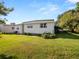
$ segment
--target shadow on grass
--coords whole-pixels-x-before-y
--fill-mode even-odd
[[[15,56],[8,56],[4,54],[1,54],[0,57],[0,59],[19,59]]]
[[[62,32],[58,34],[56,34],[57,38],[69,39],[79,39],[79,34],[76,35],[68,32]]]

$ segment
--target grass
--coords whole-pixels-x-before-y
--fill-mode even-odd
[[[40,37],[34,36],[19,35],[11,34],[9,34],[5,35],[7,34],[2,34],[2,36],[1,34],[2,38],[0,38],[0,55],[4,54],[8,56],[15,56],[16,58],[17,59],[79,59],[79,34],[67,33],[63,33],[61,34],[57,34],[57,37],[59,38],[53,39],[44,39]]]

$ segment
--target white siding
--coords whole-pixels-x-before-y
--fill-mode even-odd
[[[50,22],[52,23],[47,23],[47,28],[41,28],[40,25],[41,23],[29,24],[25,24],[24,27],[24,32],[27,33],[32,33],[41,34],[45,32],[55,33],[54,32],[54,23]],[[32,27],[34,28],[28,28],[26,27],[30,25],[34,26]]]
[[[55,27],[54,21],[50,20],[52,21],[48,21],[47,20],[43,21],[35,21],[25,22],[21,24],[17,24],[13,25],[9,24],[11,25],[4,24],[0,24],[0,31],[7,33],[14,33],[16,31],[19,33],[30,33],[41,34],[45,32],[55,33],[54,32],[54,25]],[[47,27],[48,28],[41,28],[40,25],[41,24],[43,23],[46,23]],[[28,28],[28,26],[32,26],[34,28]],[[14,29],[11,28],[14,27]],[[17,29],[18,28],[20,29]]]
[[[17,25],[13,27],[15,27],[16,28],[12,31],[16,32],[15,31],[19,32],[17,33],[22,33],[22,25]],[[20,29],[17,29],[18,28]]]
[[[8,33],[14,33],[16,30],[18,33],[22,33],[22,25],[4,25],[3,28],[3,32]],[[14,29],[11,28],[14,27]],[[20,29],[17,29],[18,28]]]
[[[10,25],[4,25],[4,32],[7,33],[13,33],[12,26]]]
[[[4,24],[0,24],[0,32],[3,32],[4,30]]]

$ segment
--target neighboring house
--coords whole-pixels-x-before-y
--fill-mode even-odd
[[[18,34],[29,33],[37,34],[48,33],[54,33],[54,28],[55,24],[53,19],[49,20],[36,20],[32,21],[24,22],[21,24],[15,24],[13,23],[8,25],[6,24],[1,24],[0,26],[0,30],[1,32],[10,33],[20,33]]]

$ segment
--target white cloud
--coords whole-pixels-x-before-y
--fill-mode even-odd
[[[69,10],[74,9],[76,7],[72,6],[67,9]]]
[[[79,0],[66,0],[69,2],[74,3],[79,2]]]
[[[29,6],[34,9],[34,13],[35,13],[37,17],[38,15],[40,19],[43,18],[56,18],[58,16],[56,15],[60,13],[60,6],[56,5],[58,4],[53,4],[50,2],[48,2],[44,4],[43,3],[39,4],[39,3],[30,4]]]
[[[57,11],[59,8],[57,5],[46,5],[48,6],[41,7],[39,10],[39,12],[45,15],[50,14]]]

